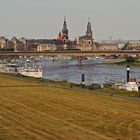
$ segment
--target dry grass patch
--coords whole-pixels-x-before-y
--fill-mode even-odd
[[[40,140],[44,139],[51,140],[78,140],[92,140],[94,139],[99,140],[104,139],[108,140],[110,139],[127,140],[131,139],[138,140],[140,136],[140,104],[139,100],[131,100],[126,98],[112,97],[106,95],[100,94],[100,91],[96,91],[90,92],[72,90],[45,86],[38,86],[40,83],[33,83],[37,85],[37,86],[21,86],[24,85],[30,85],[34,84],[27,81],[20,80],[4,76],[0,76],[0,80],[0,138],[5,140],[34,139]],[[6,85],[10,87],[2,87]]]

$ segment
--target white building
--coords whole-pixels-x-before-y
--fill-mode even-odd
[[[128,81],[124,86],[124,88],[128,91],[132,91],[130,92],[134,91],[138,92],[139,90],[139,86],[136,81],[136,79],[129,79],[129,83]]]

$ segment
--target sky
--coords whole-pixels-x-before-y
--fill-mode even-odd
[[[112,36],[112,39],[140,39],[140,15],[139,17],[140,9],[140,0],[0,0],[0,36],[5,36],[10,39],[14,36],[18,38],[22,37],[31,38],[37,38],[52,39],[57,37],[59,31],[61,31],[63,26],[64,16],[66,16],[67,24],[68,26],[70,39],[78,38],[78,36],[84,35],[86,31],[86,26],[90,17],[91,26],[92,24],[93,35],[96,41],[108,39]]]

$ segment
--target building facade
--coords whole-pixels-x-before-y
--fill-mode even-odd
[[[140,50],[140,41],[133,41],[135,42],[131,42],[127,43],[123,49],[126,50]]]
[[[61,33],[60,31],[59,34],[56,40],[56,42],[58,42],[60,43],[56,43],[57,49],[58,50],[73,50],[77,49],[77,40],[71,41],[69,38],[69,31],[67,25],[66,19],[64,16],[64,21],[62,29]]]
[[[8,40],[6,37],[2,36],[1,38],[0,36],[0,50],[3,51],[13,51],[14,49],[13,48],[13,44],[12,40]]]
[[[99,45],[99,49],[97,50],[102,51],[118,51],[119,49],[118,44],[112,43],[103,43]]]
[[[8,43],[8,39],[7,39],[3,36],[1,37],[0,38],[0,49],[8,48],[7,47]]]
[[[82,51],[87,51],[96,50],[96,48],[95,43],[93,38],[93,34],[90,21],[89,21],[87,25],[86,35],[82,36],[79,37],[78,46],[78,48]]]
[[[68,41],[69,39],[69,34],[68,36],[69,31],[67,27],[66,18],[64,18],[64,20],[62,32],[62,36],[64,43]]]
[[[37,51],[41,52],[44,51],[56,51],[56,45],[50,44],[41,44],[37,46]]]

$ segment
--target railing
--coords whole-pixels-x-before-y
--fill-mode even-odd
[[[55,55],[53,56],[60,55],[67,55],[80,56],[80,55],[84,56],[99,55],[138,55],[138,56],[140,55],[140,51],[131,51],[133,50],[127,51],[129,50],[125,51],[79,51],[75,50],[77,51],[72,50],[68,51],[69,50],[65,51],[67,50],[63,51],[45,51],[41,52],[33,51],[25,51],[13,52],[9,51],[5,52],[0,51],[0,56],[15,56],[13,55],[18,56],[24,56],[29,55],[27,56],[42,55]]]

